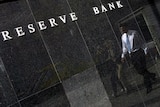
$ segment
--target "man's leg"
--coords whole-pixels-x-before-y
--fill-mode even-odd
[[[143,75],[144,83],[145,86],[147,90],[147,93],[149,93],[152,89],[151,77],[150,73],[147,69],[146,64],[146,60],[144,52],[141,48],[140,50],[139,50],[136,52],[132,54],[131,59],[133,64],[135,68],[138,72],[139,74]]]
[[[114,71],[112,71],[110,81],[111,79],[111,83],[113,91],[113,96],[116,97],[117,97],[117,83],[116,72]]]
[[[119,78],[117,81],[117,85],[118,83],[119,85],[122,89],[121,88],[121,92],[127,92],[127,89],[124,84]]]

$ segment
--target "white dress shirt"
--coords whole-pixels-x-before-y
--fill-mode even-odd
[[[146,55],[147,53],[147,48],[146,48],[144,40],[141,38],[137,31],[133,30],[128,30],[128,32],[121,35],[123,36],[121,37],[122,43],[122,56],[120,57],[124,58],[125,54],[128,52],[129,53],[134,52],[141,48],[143,48]],[[130,43],[130,47],[131,51],[128,50],[127,41],[127,35]]]

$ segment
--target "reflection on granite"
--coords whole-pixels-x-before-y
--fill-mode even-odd
[[[132,0],[128,0],[128,2],[132,9],[134,11],[138,9],[139,9],[139,7],[143,6],[148,5],[150,1],[148,0],[136,0],[133,2]],[[155,0],[150,2],[153,2],[151,3],[155,2]],[[135,3],[136,2],[138,3]]]
[[[66,95],[65,97],[65,93],[61,84],[59,84],[55,86],[45,90],[30,97],[20,102],[22,106],[23,107],[70,107],[70,105],[68,101]]]
[[[109,73],[107,68],[110,68],[106,62],[106,61],[113,53],[118,56],[120,53],[120,33],[118,27],[119,21],[127,15],[131,13],[126,0],[121,0],[124,6],[124,8],[111,11],[97,15],[95,15],[92,9],[93,5],[99,7],[103,4],[106,5],[110,0],[58,0],[16,0],[16,1],[0,4],[0,20],[0,31],[7,30],[12,38],[11,40],[5,41],[3,36],[0,36],[0,102],[0,106],[4,107],[10,105],[10,107],[20,107],[18,106],[27,107],[79,107],[106,107],[111,106],[107,93],[109,92],[107,88],[110,88],[109,81]],[[25,35],[18,37],[15,27],[22,27]],[[70,14],[73,10],[78,18],[78,21],[72,21]],[[47,27],[41,31],[42,27],[41,25],[40,32],[36,25],[41,21]],[[56,20],[57,25],[53,26],[49,21],[51,18]],[[132,20],[131,25],[137,28],[135,20]],[[63,16],[66,15],[66,22],[58,17]],[[28,24],[32,24],[32,30],[28,28]],[[99,70],[98,72],[94,66],[94,62]],[[140,98],[138,94],[132,98]],[[106,87],[106,90],[102,84],[101,79]],[[59,84],[60,80],[62,80],[62,84]],[[137,4],[135,10],[139,7]],[[15,104],[20,101],[21,104]],[[57,78],[59,74],[60,78]],[[35,31],[33,32],[33,27]],[[99,77],[99,73],[101,77]]]
[[[76,0],[68,0],[71,7],[76,13],[77,11],[77,15],[79,18],[79,20],[77,21],[81,31],[84,37],[90,52],[97,66],[98,65],[104,63],[107,59],[110,53],[108,51],[112,44],[113,43],[115,43],[115,45],[114,47],[117,53],[118,53],[119,47],[117,41],[116,41],[114,33],[105,15],[105,13],[99,14],[100,15],[95,15],[93,9],[91,9],[95,6],[100,7],[101,5],[100,1],[98,0],[87,0],[89,1],[83,0],[78,1]],[[109,2],[109,0],[106,0],[106,2]],[[114,10],[117,11],[119,10]]]
[[[17,102],[16,93],[15,95],[14,90],[11,84],[7,73],[6,72],[5,68],[1,59],[0,57],[0,107],[4,107],[10,104]]]
[[[64,0],[47,0],[47,2],[44,2],[44,0],[39,0],[36,2],[32,0],[29,0],[29,2],[35,18],[37,22],[44,20],[45,22],[45,26],[47,27],[45,30],[41,31],[43,39],[52,58],[58,72],[62,80],[63,80],[72,76],[73,75],[78,73],[88,68],[93,65],[93,61],[82,38],[79,30],[75,22],[71,20],[69,13],[71,13],[68,6],[66,1]],[[56,22],[58,25],[53,27],[52,28],[48,20],[51,18],[55,18]],[[66,15],[66,23],[64,23],[57,17],[61,15]]]
[[[52,63],[50,59],[42,41],[39,35],[39,32],[34,32],[36,33],[30,34],[28,31],[27,25],[30,23],[34,23],[33,17],[29,14],[31,14],[25,1],[26,0],[20,0],[15,2],[11,2],[0,5],[0,8],[3,8],[3,13],[2,11],[0,19],[1,17],[0,23],[5,23],[0,25],[1,31],[5,29],[6,30],[8,30],[13,38],[12,40],[4,41],[3,40],[1,35],[0,40],[1,40],[0,44],[1,56],[2,59],[7,72],[10,78],[16,93],[19,99],[23,98],[34,93],[51,86],[59,82]],[[21,37],[17,37],[17,35],[14,28],[19,27],[17,26],[22,26],[25,33],[25,35]]]

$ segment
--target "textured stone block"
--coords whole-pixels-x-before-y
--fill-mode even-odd
[[[71,107],[111,107],[111,104],[109,100],[106,92],[100,78],[98,73],[95,67],[88,69],[83,72],[78,74],[63,82],[63,86],[69,101],[70,101]]]

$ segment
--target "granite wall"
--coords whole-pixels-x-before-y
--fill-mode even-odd
[[[108,0],[55,0],[11,0],[5,1],[1,0],[0,3],[0,77],[0,106],[3,107],[112,107],[112,102],[110,99],[112,91],[110,81],[110,68],[114,68],[109,61],[111,56],[119,57],[121,53],[121,45],[119,27],[118,29],[119,20],[123,18],[132,12],[135,6],[130,1],[132,0],[117,0],[112,1]],[[147,1],[143,2],[138,0],[134,3],[142,2],[136,9],[149,3]],[[131,26],[139,31],[138,25],[135,18],[132,23],[137,23]],[[95,15],[93,7],[97,7],[100,12],[99,14]],[[139,98],[139,102],[144,102],[140,95],[135,95],[138,100]],[[131,73],[128,72],[124,75],[129,75],[127,80],[130,81]],[[125,63],[126,68],[129,67]]]

